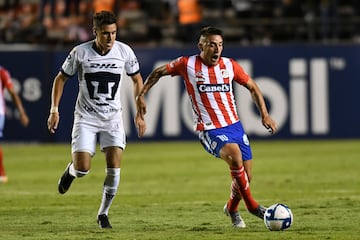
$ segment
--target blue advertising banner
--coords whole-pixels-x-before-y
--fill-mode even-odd
[[[360,86],[359,76],[360,72],[358,64],[360,53],[360,45],[319,46],[289,45],[287,46],[252,47],[236,47],[226,46],[222,55],[235,58],[259,85],[264,95],[271,115],[278,122],[279,132],[271,139],[310,138],[360,138],[360,111],[356,99]],[[0,53],[0,63],[10,71],[18,92],[24,103],[31,121],[29,128],[24,128],[20,125],[15,107],[7,96],[7,115],[4,134],[5,141],[66,142],[70,140],[74,106],[77,95],[77,81],[76,77],[69,80],[66,84],[60,107],[61,120],[57,133],[53,135],[49,134],[46,127],[50,101],[51,87],[53,79],[67,55],[67,51],[34,50],[30,51],[15,51],[3,49]],[[193,140],[197,139],[193,129],[193,122],[191,108],[182,80],[178,77],[166,76],[146,95],[148,110],[146,117],[147,127],[146,140]],[[238,112],[248,135],[253,139],[267,138],[269,135],[262,125],[257,111],[247,90],[239,85],[234,88],[238,104]],[[197,54],[198,50],[194,48],[164,48],[148,49],[136,48],[135,50],[140,62],[143,79],[157,66],[168,62],[182,55]],[[122,91],[123,117],[128,140],[133,141],[138,140],[133,121],[135,110],[131,79],[125,76],[122,82]]]

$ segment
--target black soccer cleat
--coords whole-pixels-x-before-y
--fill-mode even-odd
[[[266,211],[266,207],[265,207],[261,205],[259,205],[255,210],[251,212],[252,214],[260,218],[261,219],[265,218],[264,217],[265,211]]]
[[[112,228],[112,226],[111,225],[106,214],[100,214],[102,215],[98,215],[97,223],[98,223],[100,228],[103,229],[109,228],[108,229]]]
[[[60,194],[63,194],[67,192],[72,182],[75,178],[75,177],[70,175],[69,170],[69,166],[70,168],[71,163],[69,163],[60,179],[59,178],[58,186],[58,190]]]

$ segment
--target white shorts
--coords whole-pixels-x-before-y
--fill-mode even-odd
[[[125,149],[126,143],[126,137],[121,117],[115,120],[106,121],[86,120],[79,116],[75,116],[72,132],[72,143],[71,141],[72,149],[72,153],[77,152],[89,152],[93,156],[96,151],[96,147],[97,139],[99,139],[100,147],[101,151],[107,147],[115,146],[120,148]]]

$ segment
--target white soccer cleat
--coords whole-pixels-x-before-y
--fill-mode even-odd
[[[246,226],[245,222],[244,221],[240,215],[239,212],[229,212],[228,208],[226,203],[223,210],[225,215],[230,217],[233,227],[238,228],[245,228]]]

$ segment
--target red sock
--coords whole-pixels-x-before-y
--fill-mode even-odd
[[[5,169],[3,163],[3,153],[1,147],[0,150],[0,176],[6,176]]]
[[[227,209],[228,207],[229,212],[234,212],[238,211],[238,206],[241,199],[241,195],[239,191],[238,185],[236,183],[234,179],[231,183],[230,190],[230,198],[227,204]]]
[[[256,210],[259,205],[253,198],[251,194],[250,189],[249,182],[245,171],[243,166],[239,167],[241,168],[236,169],[230,168],[231,175],[233,179],[239,187],[239,191],[241,195],[245,202],[248,211],[252,212],[256,211]]]

